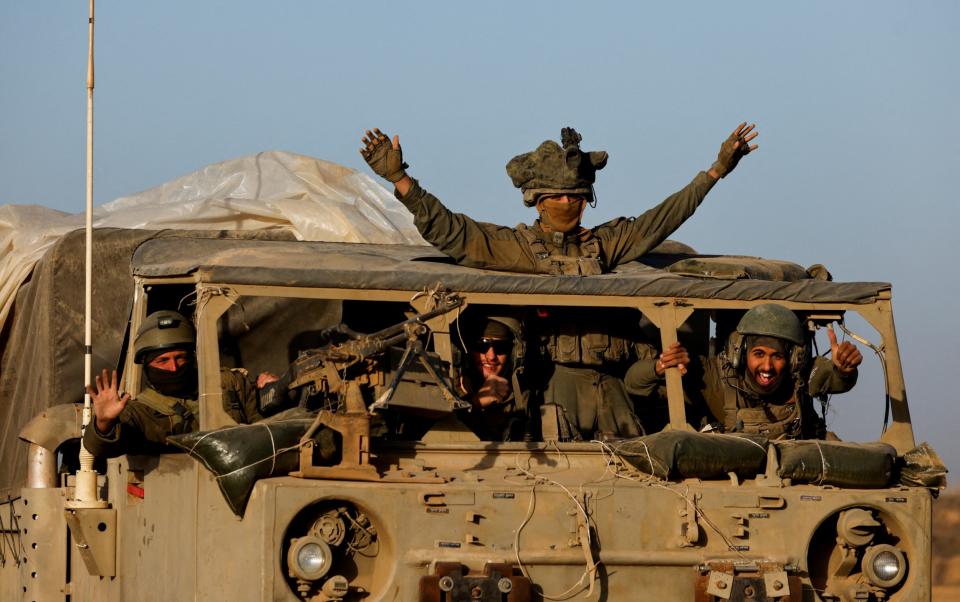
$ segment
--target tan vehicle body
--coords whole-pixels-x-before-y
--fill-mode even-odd
[[[448,421],[442,421],[418,443],[370,443],[368,460],[377,475],[367,481],[335,466],[318,479],[282,475],[258,480],[241,519],[228,508],[212,473],[185,453],[109,459],[101,483],[108,509],[68,511],[63,503],[71,496],[71,478],[50,479],[52,450],[34,444],[30,481],[4,521],[5,564],[0,569],[0,600],[73,601],[172,600],[548,600],[563,599],[696,601],[731,600],[886,600],[909,602],[930,600],[931,492],[923,487],[848,488],[791,482],[778,477],[775,455],[757,478],[665,480],[640,472],[602,443],[484,443]],[[889,285],[873,285],[873,295],[803,296],[772,286],[757,293],[707,294],[683,287],[683,282],[714,283],[718,280],[668,275],[687,295],[639,294],[615,275],[586,278],[604,287],[601,293],[568,277],[501,275],[447,265],[428,249],[279,242],[248,242],[236,249],[213,241],[185,263],[150,255],[149,242],[134,257],[133,332],[151,308],[149,297],[164,286],[194,289],[201,386],[201,432],[231,425],[220,403],[218,338],[225,315],[249,298],[384,302],[424,311],[424,292],[440,283],[462,296],[467,305],[635,308],[659,328],[659,345],[670,345],[692,311],[746,310],[771,298],[824,325],[854,311],[875,329],[881,346],[892,421],[880,438],[902,454],[915,446],[892,317]],[[863,508],[882,525],[876,532],[906,558],[906,577],[888,590],[867,584],[861,566],[840,543],[844,510]],[[322,516],[357,540],[347,559],[337,557],[333,570],[313,584],[292,576],[289,548]],[[670,370],[667,380],[670,429],[688,431],[679,372]],[[433,351],[448,360],[455,342],[449,313],[429,320]],[[140,389],[140,373],[128,352],[123,369],[126,390]],[[329,279],[295,278],[298,271],[330,272]],[[405,264],[413,277],[407,280],[384,259]],[[818,281],[813,289],[828,292],[848,285]],[[337,256],[361,248],[352,262]],[[667,272],[645,267],[656,279]]]

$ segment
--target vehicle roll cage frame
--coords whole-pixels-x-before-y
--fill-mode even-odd
[[[428,307],[429,296],[415,290],[379,290],[348,288],[323,288],[217,283],[203,282],[199,274],[192,277],[150,278],[137,277],[130,328],[135,333],[146,313],[149,287],[170,284],[194,286],[196,291],[197,352],[200,384],[200,430],[208,430],[235,424],[222,407],[217,323],[221,316],[241,298],[253,296],[340,300],[354,300],[411,303],[421,312]],[[915,443],[893,318],[890,290],[881,290],[872,303],[803,303],[791,301],[775,301],[789,309],[803,312],[814,322],[825,324],[842,318],[845,312],[855,312],[874,328],[880,336],[880,359],[884,363],[885,385],[889,401],[891,422],[878,439],[893,446],[901,454],[915,447]],[[695,310],[747,310],[770,300],[730,300],[670,297],[638,297],[611,295],[576,296],[567,294],[458,292],[464,299],[463,310],[470,304],[529,306],[566,306],[636,308],[659,329],[663,349],[677,341],[677,330]],[[670,429],[689,430],[683,397],[682,378],[678,370],[669,368],[666,373]],[[455,313],[438,316],[427,323],[433,335],[434,350],[448,362],[453,352],[449,324],[457,318]],[[140,391],[140,370],[124,370],[125,387],[129,391]],[[132,337],[130,337],[126,368],[132,368]]]

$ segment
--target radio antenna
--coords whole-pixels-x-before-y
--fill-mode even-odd
[[[88,62],[86,86],[87,92],[86,165],[85,265],[84,360],[84,385],[90,386],[92,379],[92,258],[93,228],[92,224],[93,208],[93,103],[94,81],[94,0],[90,0],[88,26]],[[94,468],[94,457],[83,445],[81,436],[80,468],[77,472],[73,499],[66,501],[69,508],[104,508],[107,504],[99,499],[97,487],[97,473]],[[82,419],[82,432],[91,427],[92,417],[92,405],[89,393],[85,392]]]

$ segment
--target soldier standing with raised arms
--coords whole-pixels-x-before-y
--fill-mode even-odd
[[[561,144],[547,140],[535,150],[512,158],[506,170],[514,185],[522,190],[524,204],[537,210],[539,217],[532,226],[520,225],[514,228],[479,222],[448,209],[407,174],[398,135],[391,139],[377,128],[363,135],[361,154],[376,174],[395,184],[395,195],[414,215],[415,224],[425,239],[462,265],[516,272],[587,276],[601,274],[652,251],[692,215],[716,181],[732,171],[743,156],[758,148],[750,143],[756,136],[755,126],[741,123],[723,143],[717,159],[707,171],[698,173],[689,184],[637,218],[618,218],[589,230],[581,225],[582,212],[592,199],[596,172],[606,166],[608,155],[602,151],[585,152],[580,149],[581,136],[571,128],[561,130]],[[622,379],[625,368],[636,356],[636,341],[622,335],[625,326],[614,321],[586,320],[558,316],[541,328],[543,341],[555,366],[547,376],[543,402],[560,404],[569,426],[583,437],[602,435],[632,436],[639,433]]]

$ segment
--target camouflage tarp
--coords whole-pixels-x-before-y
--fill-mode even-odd
[[[426,244],[417,232],[411,215],[389,192],[364,173],[309,157],[281,152],[264,152],[211,165],[152,189],[102,205],[94,209],[94,285],[93,330],[95,370],[116,365],[128,315],[132,283],[130,257],[138,243],[153,237],[242,236],[225,232],[248,231],[273,239]],[[48,406],[82,399],[83,363],[83,232],[73,231],[83,226],[83,216],[30,205],[0,205],[0,408],[0,450],[4,467],[0,473],[0,492],[17,488],[25,475],[26,444],[16,438],[25,422]]]
[[[0,333],[0,455],[3,459],[0,475],[0,492],[18,487],[25,477],[27,445],[18,439],[19,430],[34,416],[52,405],[83,401],[84,279],[84,231],[70,232],[54,244],[37,264],[29,278],[19,289],[11,306],[11,311]],[[129,260],[136,246],[150,238],[175,237],[179,240],[199,236],[264,236],[292,238],[291,233],[273,230],[241,233],[99,229],[95,231],[94,246],[92,327],[94,372],[117,367],[132,302],[133,284]]]

